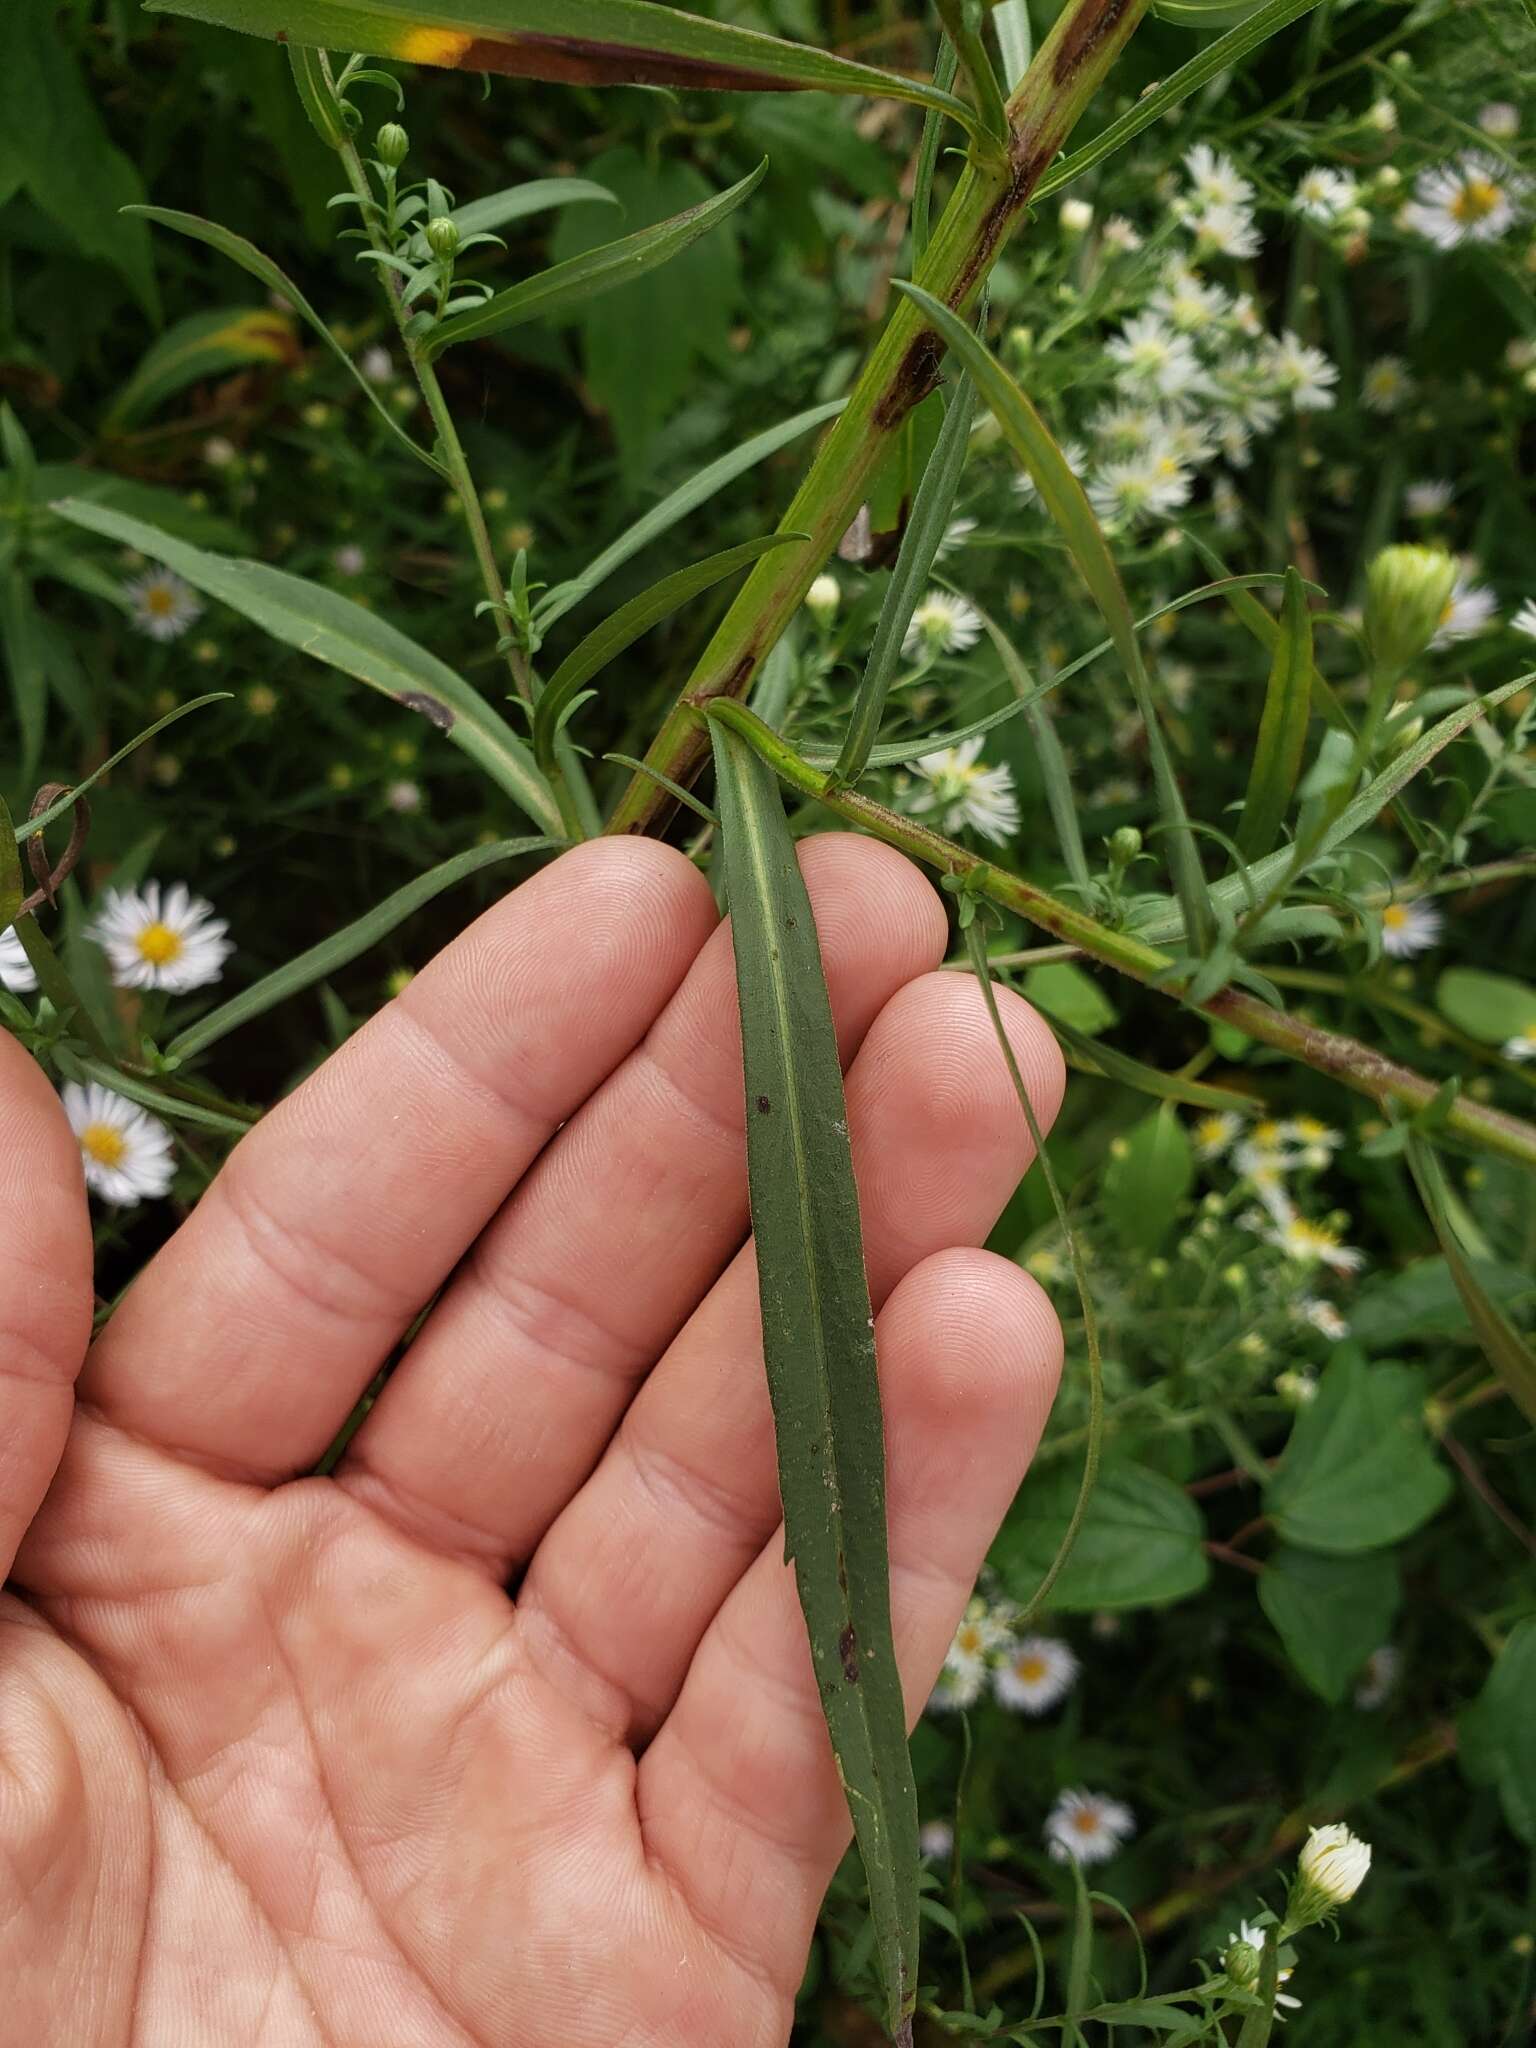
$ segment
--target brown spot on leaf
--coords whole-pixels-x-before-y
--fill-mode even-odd
[[[429,693],[420,691],[407,691],[398,694],[397,700],[403,707],[418,713],[426,718],[436,727],[445,733],[451,731],[455,722],[455,714],[447,705]]]
[[[756,1107],[759,1114],[768,1114],[772,1107],[770,1098],[765,1094],[759,1094],[756,1099]]]
[[[937,387],[944,350],[938,336],[931,330],[924,330],[910,344],[889,385],[874,408],[873,424],[882,431],[891,431]]]
[[[838,1652],[845,1680],[850,1684],[858,1684],[860,1677],[856,1628],[850,1623],[843,1628],[838,1641]]]

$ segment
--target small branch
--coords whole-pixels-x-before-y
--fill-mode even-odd
[[[1450,1431],[1441,1432],[1439,1441],[1474,1492],[1531,1555],[1536,1556],[1536,1537],[1502,1499],[1469,1451]]]
[[[1222,1543],[1212,1540],[1206,1540],[1203,1545],[1205,1552],[1211,1557],[1260,1578],[1265,1570],[1263,1565]]]

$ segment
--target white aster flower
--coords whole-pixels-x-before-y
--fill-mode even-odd
[[[1514,224],[1518,205],[1524,198],[1524,181],[1510,176],[1497,159],[1483,151],[1471,150],[1444,164],[1422,172],[1416,182],[1414,200],[1402,210],[1404,224],[1446,251],[1468,242],[1481,243],[1498,239]]]
[[[365,350],[359,361],[359,369],[366,380],[375,385],[387,384],[394,376],[394,364],[389,351],[384,347],[376,345]]]
[[[1195,268],[1177,261],[1166,267],[1158,289],[1148,301],[1148,309],[1181,332],[1194,333],[1226,316],[1231,302],[1229,295],[1222,287],[1204,280]]]
[[[421,810],[422,793],[418,784],[413,780],[402,778],[391,782],[385,789],[384,798],[387,807],[398,814],[409,815]]]
[[[1296,185],[1291,202],[1292,207],[1301,217],[1323,225],[1332,225],[1345,213],[1358,204],[1360,191],[1357,181],[1348,175],[1327,167],[1316,167],[1303,175]]]
[[[114,1207],[132,1207],[143,1199],[164,1196],[175,1177],[171,1133],[163,1123],[113,1091],[95,1082],[85,1086],[71,1082],[62,1089],[64,1111],[79,1143],[86,1186]]]
[[[1059,451],[1074,476],[1081,478],[1090,466],[1091,456],[1083,443],[1077,440],[1068,440],[1058,443]],[[1024,502],[1038,501],[1038,489],[1029,471],[1021,470],[1013,479],[1012,489]]]
[[[934,588],[930,590],[914,610],[903,643],[902,652],[905,658],[934,657],[969,648],[979,637],[983,628],[980,615],[966,599]]]
[[[1371,1846],[1353,1834],[1346,1824],[1336,1823],[1320,1828],[1312,1828],[1298,1858],[1298,1886],[1323,1902],[1323,1909],[1347,1902],[1357,1893],[1371,1866]]]
[[[936,551],[936,558],[941,558],[966,544],[977,527],[977,520],[967,517],[953,519],[948,525]]]
[[[1218,204],[1188,215],[1185,225],[1194,236],[1197,251],[1207,255],[1217,255],[1237,260],[1246,260],[1258,256],[1262,248],[1262,238],[1250,212],[1241,206]]]
[[[1396,1688],[1401,1673],[1402,1653],[1392,1644],[1385,1644],[1373,1651],[1364,1664],[1353,1697],[1356,1708],[1362,1711],[1374,1711],[1384,1704]]]
[[[1484,105],[1478,112],[1477,123],[1482,132],[1497,140],[1508,140],[1518,134],[1520,126],[1520,112],[1515,104],[1503,101],[1495,101]]]
[[[213,916],[211,905],[178,882],[163,890],[159,882],[147,882],[141,889],[109,890],[89,930],[107,954],[118,987],[160,988],[178,994],[217,981],[234,945],[226,938],[227,924]]]
[[[206,440],[201,451],[205,464],[215,469],[227,467],[235,461],[238,452],[233,442],[225,436],[215,435]]]
[[[1033,1635],[1017,1643],[993,1672],[994,1692],[1001,1703],[1032,1716],[1042,1714],[1058,1704],[1072,1689],[1079,1672],[1078,1658],[1065,1643],[1055,1638]]]
[[[1194,1124],[1193,1135],[1196,1150],[1201,1158],[1210,1159],[1218,1157],[1228,1149],[1243,1128],[1243,1118],[1235,1112],[1216,1112],[1203,1117]]]
[[[1304,1267],[1322,1263],[1337,1271],[1349,1274],[1358,1270],[1365,1264],[1363,1252],[1341,1242],[1339,1233],[1329,1225],[1318,1223],[1299,1214],[1293,1214],[1273,1230],[1263,1233],[1265,1240],[1280,1249],[1293,1263]]]
[[[201,616],[203,608],[187,583],[168,569],[155,567],[124,586],[124,593],[131,603],[135,627],[157,641],[168,642],[177,639]]]
[[[1298,1410],[1308,1405],[1316,1398],[1318,1383],[1314,1375],[1289,1367],[1277,1375],[1274,1382],[1275,1391],[1288,1406]]]
[[[1536,1059],[1536,1018],[1533,1018],[1520,1032],[1504,1041],[1500,1049],[1504,1057],[1517,1061]]]
[[[1401,409],[1412,395],[1413,385],[1406,363],[1399,356],[1386,355],[1376,359],[1368,368],[1362,381],[1362,402],[1368,410],[1384,415],[1389,415]]]
[[[1448,509],[1454,498],[1454,486],[1446,479],[1423,479],[1410,484],[1405,493],[1405,507],[1410,517],[1424,521],[1440,516]]]
[[[1192,474],[1169,454],[1148,452],[1103,464],[1086,487],[1094,511],[1104,523],[1129,526],[1148,519],[1161,518],[1189,501],[1193,484]]]
[[[1433,901],[1422,898],[1386,904],[1381,913],[1383,951],[1391,958],[1411,958],[1433,948],[1441,938],[1444,924],[1443,913]]]
[[[976,735],[953,747],[920,757],[912,765],[928,785],[909,800],[908,809],[916,816],[937,810],[941,815],[941,829],[949,835],[966,826],[985,838],[1005,842],[1018,830],[1019,814],[1011,769],[1005,764],[988,767],[980,762],[984,736]]]
[[[983,1692],[992,1658],[1009,1639],[1006,1620],[979,1596],[972,1598],[947,1652],[937,1685],[928,1705],[936,1711],[958,1710],[973,1705]]]
[[[1334,1305],[1322,1297],[1303,1295],[1295,1298],[1291,1305],[1291,1313],[1294,1319],[1309,1326],[1331,1341],[1339,1342],[1348,1336],[1349,1324]],[[1308,1393],[1315,1392],[1315,1385]]]
[[[1108,247],[1122,253],[1134,253],[1142,247],[1142,238],[1130,221],[1122,215],[1112,215],[1105,220],[1101,233],[1102,242]]]
[[[1233,531],[1240,525],[1242,516],[1241,497],[1231,480],[1224,476],[1218,476],[1212,487],[1212,506],[1218,528],[1225,532]]]
[[[1227,1947],[1241,1943],[1262,1953],[1271,1929],[1243,1921],[1237,1932],[1228,1936]],[[1302,2003],[1298,1997],[1278,1991],[1274,2000],[1277,2008],[1299,2009]],[[1294,1967],[1282,1966],[1277,1973],[1277,1983],[1283,1985],[1294,1976]]]
[[[13,994],[31,993],[37,986],[36,977],[18,935],[12,927],[7,927],[0,935],[0,985]]]
[[[930,1821],[921,1827],[919,1833],[919,1850],[923,1858],[931,1862],[948,1862],[953,1853],[954,1843],[954,1830],[950,1823],[943,1821]]]
[[[1335,401],[1331,387],[1338,381],[1338,367],[1318,348],[1305,344],[1291,330],[1285,330],[1278,341],[1271,344],[1266,366],[1297,412],[1330,410]]]
[[[1284,1140],[1304,1147],[1311,1151],[1321,1150],[1330,1153],[1343,1143],[1343,1133],[1311,1115],[1303,1115],[1286,1121],[1281,1127]]]
[[[1120,333],[1108,341],[1105,352],[1111,360],[1121,365],[1127,381],[1151,388],[1165,398],[1176,398],[1190,394],[1201,386],[1204,380],[1201,366],[1188,337],[1175,333],[1155,312],[1142,311],[1125,322]]]
[[[1135,1816],[1126,1805],[1107,1796],[1080,1789],[1062,1791],[1046,1820],[1044,1834],[1051,1857],[1058,1862],[1072,1861],[1086,1865],[1110,1859],[1135,1831]]]
[[[1127,455],[1138,453],[1148,445],[1161,428],[1165,416],[1155,404],[1132,401],[1122,401],[1100,409],[1089,421],[1089,430],[1104,453]]]
[[[1527,637],[1536,639],[1536,599],[1525,599],[1510,619],[1512,629]]]
[[[339,574],[349,577],[359,576],[367,566],[367,556],[365,550],[354,541],[337,546],[332,555],[332,565]]]
[[[1203,205],[1249,206],[1253,197],[1253,185],[1239,173],[1232,159],[1213,150],[1209,145],[1202,143],[1194,146],[1182,159],[1192,195]]]
[[[1477,583],[1471,570],[1464,565],[1458,572],[1451,594],[1442,611],[1439,625],[1429,644],[1432,649],[1441,649],[1463,639],[1473,637],[1486,630],[1497,621],[1497,595],[1491,588]]]

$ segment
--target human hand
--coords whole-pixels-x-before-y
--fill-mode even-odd
[[[701,876],[677,853],[646,840],[603,840],[568,853],[487,914],[250,1135],[90,1349],[91,1240],[76,1144],[44,1075],[0,1033],[0,1572],[15,1563],[0,1623],[0,2043],[139,2048],[759,2048],[785,2043],[820,1900],[849,1833],[782,1538],[747,1217],[740,1056],[729,945]],[[973,982],[936,969],[946,938],[940,900],[915,868],[874,842],[833,835],[802,849],[843,1053],[885,1402],[894,1621],[910,1714],[919,1711],[1044,1419],[1059,1363],[1059,1329],[1039,1289],[1013,1265],[977,1250],[1029,1157],[1023,1121]],[[1021,1000],[998,996],[1042,1125],[1056,1113],[1063,1073],[1051,1035]],[[407,1328],[442,1291],[331,1478],[306,1477]]]

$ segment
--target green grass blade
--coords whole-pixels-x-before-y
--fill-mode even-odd
[[[975,134],[979,119],[966,103],[920,80],[859,63],[823,50],[642,0],[147,0],[147,11],[175,13],[272,40],[370,52],[410,63],[586,85],[651,84],[706,90],[778,91],[807,89],[895,98],[944,111]]]
[[[848,726],[834,770],[834,782],[855,786],[867,767],[879,731],[889,687],[901,657],[903,641],[946,532],[967,456],[975,390],[969,376],[963,374],[951,396],[941,429],[924,469],[882,606],[866,666],[850,711]]]
[[[1536,1354],[1486,1289],[1453,1224],[1442,1168],[1437,1154],[1423,1136],[1410,1129],[1404,1153],[1470,1323],[1487,1358],[1510,1397],[1529,1421],[1536,1424]]]
[[[712,723],[744,1050],[749,1179],[767,1372],[774,1414],[788,1556],[793,1560],[823,1706],[866,1872],[892,2036],[906,2039],[917,1990],[919,1861],[915,1793],[891,1629],[882,1427],[871,1314],[839,1059],[813,918],[773,773],[736,734]]]
[[[1126,592],[1086,493],[1031,402],[960,317],[922,288],[898,279],[895,287],[916,303],[972,377],[1034,483],[1103,617],[1130,685],[1146,730],[1157,800],[1168,835],[1170,869],[1193,948],[1201,955],[1211,952],[1216,928],[1207,884],[1151,693]]]
[[[541,837],[526,837],[473,847],[410,881],[362,917],[305,951],[180,1032],[165,1049],[169,1060],[182,1061],[196,1056],[231,1032],[331,974],[382,940],[412,913],[449,888],[490,865],[548,849],[557,842]]]
[[[712,498],[730,482],[807,431],[838,416],[847,401],[838,398],[799,413],[721,455],[655,505],[605,549],[578,576],[551,589],[534,607],[534,617],[543,632],[596,589],[619,567]]]
[[[448,319],[431,329],[423,351],[432,360],[450,346],[512,329],[535,319],[553,317],[663,265],[722,222],[757,188],[767,170],[767,159],[729,189],[674,216],[560,263],[492,296],[482,304]]]
[[[252,242],[222,226],[192,214],[149,205],[122,208],[123,213],[138,216],[211,247],[287,300],[344,366],[394,439],[427,467],[446,479],[449,471],[405,432],[324,320],[287,273]]]
[[[607,664],[653,626],[694,598],[771,550],[804,539],[804,535],[775,533],[730,548],[663,578],[596,626],[560,665],[539,696],[534,711],[533,741],[536,760],[547,773],[553,760],[555,742],[567,710],[582,687]]]
[[[213,554],[183,543],[136,519],[78,499],[62,499],[51,507],[58,516],[164,563],[200,591],[223,602],[275,638],[377,690],[437,726],[515,800],[543,831],[563,838],[560,810],[526,747],[475,690],[438,659],[364,607],[318,585],[265,564]]]
[[[1283,606],[1250,777],[1235,838],[1241,854],[1251,862],[1270,850],[1278,838],[1298,778],[1310,715],[1313,660],[1311,620],[1302,579],[1293,567],[1287,571]]]
[[[1091,142],[1062,160],[1041,180],[1034,197],[1043,199],[1114,153],[1196,91],[1231,68],[1282,29],[1312,10],[1319,0],[1268,0],[1255,13],[1223,34],[1161,84],[1141,97],[1128,112],[1109,124]]]

